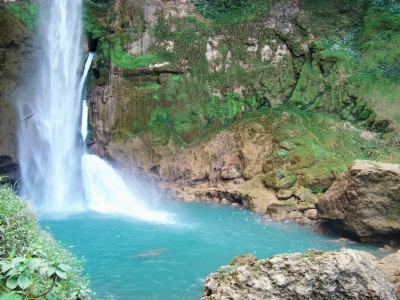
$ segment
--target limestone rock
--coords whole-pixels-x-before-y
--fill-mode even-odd
[[[238,178],[242,176],[240,169],[240,168],[235,165],[228,165],[221,168],[221,177],[224,179],[233,179]]]
[[[395,253],[389,255],[380,260],[378,266],[386,276],[389,280],[395,287],[396,288],[398,293],[400,294],[400,250]]]
[[[317,210],[315,209],[310,209],[306,211],[305,210],[304,216],[312,220],[316,220],[317,218]]]
[[[301,201],[304,201],[309,198],[313,196],[313,195],[310,189],[305,188],[301,186],[294,192],[294,193],[297,198]]]
[[[364,242],[389,241],[399,242],[400,228],[400,165],[379,163],[367,161],[357,160],[351,164],[347,171],[329,188],[316,205],[318,212],[318,218],[326,220],[335,228],[340,230]]]
[[[344,248],[338,251],[325,252],[309,250],[303,254],[299,253],[276,255],[267,259],[259,260],[250,265],[245,265],[229,271],[212,273],[206,279],[202,300],[221,299],[270,299],[274,300],[283,299],[316,299],[344,299],[348,300],[355,299],[372,299],[395,300],[400,298],[393,287],[375,263],[357,251]]]
[[[295,184],[297,179],[295,175],[293,174],[288,175],[282,170],[275,170],[266,174],[263,181],[266,187],[276,189],[274,190],[286,189],[290,189]]]
[[[258,260],[256,256],[253,254],[243,254],[241,255],[236,256],[230,261],[229,265],[234,266],[250,265]]]
[[[314,222],[305,216],[303,216],[298,222],[299,225],[305,226],[310,225],[312,225],[316,222]]]

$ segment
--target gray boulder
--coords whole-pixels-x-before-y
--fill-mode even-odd
[[[272,300],[289,299],[307,300],[311,299],[322,300],[336,299],[356,300],[370,299],[383,300],[396,300],[400,299],[396,291],[375,263],[358,251],[342,248],[341,250],[328,252],[309,250],[305,253],[285,254],[278,255],[236,268],[221,268],[222,271],[213,273],[206,278],[204,292],[202,300],[247,299],[255,300],[268,299]]]

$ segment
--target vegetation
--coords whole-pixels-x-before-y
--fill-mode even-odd
[[[91,291],[88,289],[89,279],[81,276],[83,261],[74,256],[57,243],[48,232],[42,230],[36,223],[34,214],[27,207],[27,203],[18,197],[9,185],[0,185],[0,263],[1,267],[0,274],[0,300],[38,299],[84,299]]]
[[[23,22],[28,28],[32,30],[37,26],[39,7],[38,3],[32,0],[22,0],[24,1],[19,1],[14,4],[15,3],[11,4],[8,5],[9,9],[13,12],[15,16]]]
[[[220,26],[222,25],[227,26],[231,26],[238,23],[245,21],[249,21],[267,12],[269,8],[270,0],[194,0],[195,8],[202,15],[207,18],[211,18],[216,26]]]
[[[125,77],[117,92],[122,104],[117,110],[116,122],[112,135],[125,140],[140,132],[154,132],[158,143],[166,144],[171,137],[179,143],[189,143],[241,120],[254,117],[258,112],[274,120],[278,120],[283,109],[294,114],[291,122],[280,127],[274,134],[294,145],[290,151],[277,148],[273,151],[281,162],[296,160],[293,164],[312,164],[305,172],[309,174],[329,174],[333,178],[353,159],[360,158],[399,161],[395,153],[399,129],[400,111],[396,103],[400,85],[400,70],[398,36],[400,20],[397,0],[349,1],[308,0],[301,2],[310,19],[304,20],[299,16],[291,21],[293,26],[290,35],[264,27],[270,1],[252,0],[195,0],[194,5],[202,17],[195,13],[182,17],[159,15],[157,24],[147,31],[157,40],[144,56],[134,57],[126,51],[132,41],[139,39],[147,26],[142,15],[142,6],[131,10],[138,16],[125,18],[128,7],[102,18],[104,31],[107,26],[114,28],[112,34],[103,36],[98,53],[101,67],[111,63],[124,69],[133,69],[157,61],[171,63],[165,71],[172,73],[152,76]],[[263,57],[262,50],[267,45],[273,53],[286,50],[290,55],[278,61],[272,56]],[[382,133],[371,140],[362,139],[360,135],[366,131]],[[316,182],[310,187],[316,192],[322,191],[327,187]],[[310,43],[309,33],[316,37],[307,50],[302,49],[304,43]],[[344,128],[345,120],[354,125]],[[97,5],[97,15],[104,6]],[[118,111],[123,111],[123,118],[118,118]],[[291,132],[303,133],[292,137]],[[210,60],[207,54],[215,57]]]

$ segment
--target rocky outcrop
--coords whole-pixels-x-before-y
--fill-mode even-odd
[[[316,205],[318,210],[318,218],[324,221],[341,232],[364,242],[390,241],[399,243],[400,239],[400,165],[380,163],[368,161],[358,160],[351,164],[347,171],[329,188]]]
[[[383,258],[379,261],[378,266],[389,280],[394,286],[399,294],[400,294],[400,250],[395,253],[389,255]]]
[[[269,220],[291,222],[295,222],[301,225],[314,225],[317,219],[317,210],[315,209],[315,205],[318,201],[318,197],[312,193],[310,189],[297,185],[296,185],[288,189],[280,188],[276,193],[277,197],[279,201],[268,206],[266,214],[262,216],[262,220]],[[264,183],[268,186],[270,186],[269,182],[271,172],[264,177]],[[274,185],[276,190],[279,186]],[[272,173],[280,173],[278,172],[272,171]],[[278,182],[285,180],[281,179]]]
[[[268,259],[259,260],[232,270],[232,268],[222,268],[218,271],[209,275],[206,279],[204,292],[202,300],[221,299],[271,299],[275,300],[282,299],[347,299],[370,299],[395,300],[400,298],[393,287],[375,263],[357,251],[344,248],[338,251],[327,252],[312,250],[302,253],[276,255]]]
[[[34,79],[29,82],[29,78],[34,78],[32,74],[34,69],[35,60],[32,55],[33,49],[36,45],[32,33],[22,21],[16,17],[6,5],[0,3],[0,103],[0,176],[7,176],[6,180],[14,183],[19,177],[18,169],[17,144],[17,137],[18,119],[16,109],[16,100],[32,97],[32,86]]]

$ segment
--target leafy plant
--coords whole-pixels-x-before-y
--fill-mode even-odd
[[[91,292],[88,288],[88,278],[80,276],[83,261],[74,256],[63,248],[59,243],[55,242],[50,234],[40,229],[35,220],[35,215],[26,207],[27,203],[17,196],[9,185],[0,185],[0,286],[1,300],[10,299],[14,300],[25,299],[70,299],[84,298]]]

